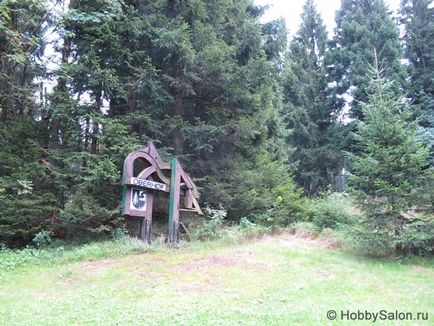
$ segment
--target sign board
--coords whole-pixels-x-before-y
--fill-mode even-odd
[[[144,211],[146,210],[146,192],[141,189],[135,188],[131,188],[131,193],[130,208],[135,210]]]
[[[168,234],[169,242],[174,243],[178,242],[179,238],[179,210],[190,211],[202,214],[202,212],[197,201],[199,195],[196,186],[177,160],[173,158],[170,163],[165,163],[162,159],[151,140],[146,147],[128,154],[124,161],[122,180],[122,214],[128,216],[141,217],[140,228],[140,238],[144,241],[150,243],[152,228],[152,213],[155,190],[169,193],[169,217]],[[136,171],[139,166],[135,165],[136,159],[146,163],[140,165],[146,167],[141,171]]]
[[[133,177],[131,179],[131,184],[135,185],[135,186],[153,189],[164,191],[166,190],[166,186],[165,184],[152,181],[144,179],[141,179]]]

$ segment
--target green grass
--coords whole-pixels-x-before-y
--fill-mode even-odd
[[[143,245],[136,241],[128,240],[109,241],[85,245],[74,248],[49,249],[38,254],[10,252],[0,252],[0,261],[5,267],[0,271],[0,325],[238,325],[313,325],[342,324],[342,321],[329,322],[326,316],[327,310],[376,311],[429,312],[429,321],[407,322],[376,322],[380,324],[413,325],[433,325],[434,265],[432,260],[425,259],[403,262],[362,258],[343,251],[326,249],[321,241],[282,235],[239,244],[225,245],[215,242],[188,244],[175,248]],[[20,255],[27,258],[12,266],[11,261]]]

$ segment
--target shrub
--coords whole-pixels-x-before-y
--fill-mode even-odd
[[[128,237],[128,232],[125,226],[121,226],[121,227],[116,228],[111,231],[111,237],[114,239],[124,239]]]
[[[191,236],[193,240],[209,240],[218,238],[220,234],[225,219],[227,215],[227,211],[221,206],[217,209],[213,209],[208,207],[204,209],[205,214],[208,216],[209,220],[205,222],[203,226],[198,228],[193,231]]]
[[[53,231],[44,230],[39,231],[34,237],[32,241],[37,247],[45,247],[51,244],[52,242]]]
[[[409,254],[425,255],[434,253],[434,217],[432,215],[424,219],[415,219],[411,222],[406,223],[403,229],[402,235],[400,241],[403,245],[403,249]]]
[[[120,225],[121,220],[115,212],[112,212],[106,208],[99,205],[93,197],[80,190],[75,195],[72,201],[67,203],[64,208],[60,213],[60,221],[70,237],[77,237],[107,234]]]
[[[250,237],[267,233],[271,230],[271,228],[260,224],[254,223],[253,223],[246,218],[245,217],[240,220],[239,226],[244,237]]]
[[[280,161],[274,159],[268,154],[263,154],[258,156],[256,160],[245,160],[240,158],[236,158],[236,164],[226,167],[225,173],[210,177],[207,183],[208,193],[213,194],[211,199],[205,192],[204,196],[209,203],[216,205],[221,202],[228,211],[228,219],[238,221],[243,217],[248,217],[251,221],[269,226],[273,225],[286,226],[297,219],[304,213],[303,206],[303,201],[300,197],[301,191],[294,182],[287,166]],[[267,212],[268,217],[263,216],[262,221],[256,220],[262,212]]]
[[[367,232],[367,227],[372,227],[372,223],[367,222],[363,215],[360,220],[344,232],[345,240],[363,254],[370,256],[379,257],[389,256],[397,254],[395,249],[396,245],[400,245],[402,249],[401,255],[432,255],[434,246],[434,221],[432,216],[421,218],[414,217],[407,220],[398,236],[393,233],[388,231],[386,226],[380,225],[370,233]]]
[[[357,218],[353,212],[350,212],[351,205],[350,200],[339,194],[334,194],[329,196],[311,200],[308,211],[308,216],[310,220],[318,230],[322,230],[326,228],[330,228],[335,229],[339,227],[351,225],[355,222]]]

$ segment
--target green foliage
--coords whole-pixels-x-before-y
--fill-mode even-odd
[[[257,223],[254,223],[250,221],[246,218],[245,217],[241,219],[239,223],[239,227],[244,237],[249,238],[268,233],[273,229],[267,225],[266,227],[266,223],[261,224]]]
[[[420,117],[419,124],[433,135],[434,121],[434,114],[432,109],[434,104],[434,41],[432,37],[434,30],[434,10],[432,0],[405,0],[401,2],[400,19],[405,28],[404,43],[405,56],[409,61],[408,71],[410,78],[410,85],[406,91],[408,95],[412,100],[413,107],[415,110],[414,115]],[[434,147],[432,139],[430,145]]]
[[[19,250],[14,250],[4,247],[0,247],[0,271],[9,271],[25,267],[31,265],[41,265],[45,266],[62,265],[87,260],[95,260],[110,257],[121,257],[127,254],[144,253],[154,250],[152,247],[135,238],[126,237],[122,237],[116,239],[77,244],[72,242],[68,243],[54,242],[49,246],[38,248],[27,247]]]
[[[96,235],[107,233],[115,229],[117,225],[121,222],[121,218],[113,218],[112,215],[116,215],[117,212],[112,212],[106,208],[99,205],[95,199],[84,191],[80,191],[76,193],[71,201],[65,204],[65,208],[60,211],[60,224],[66,229],[69,236],[74,237]]]
[[[221,237],[221,233],[224,232],[223,228],[223,224],[227,214],[226,210],[224,210],[222,206],[218,209],[213,209],[208,207],[204,209],[205,213],[209,219],[209,220],[205,222],[203,226],[194,230],[193,229],[192,238],[195,240],[203,241],[204,240],[211,240],[216,239]]]
[[[36,88],[33,79],[44,75],[45,69],[41,63],[41,58],[45,44],[43,34],[48,26],[52,18],[48,8],[48,2],[44,0],[39,1],[31,0],[3,0],[0,5],[0,56],[1,60],[0,71],[0,118],[3,123],[18,116],[35,117],[37,116],[34,100],[34,95]]]
[[[44,157],[47,151],[40,145],[38,137],[40,133],[35,123],[30,123],[20,120],[6,125],[0,124],[0,203],[0,242],[13,246],[19,246],[31,241],[36,234],[43,230],[53,230],[57,211],[55,200],[55,196],[50,190],[53,184],[52,173],[49,166],[45,164]],[[15,140],[22,139],[21,143]]]
[[[294,176],[299,185],[303,187],[305,194],[312,195],[325,190],[330,182],[330,172],[336,169],[336,162],[340,156],[332,146],[331,135],[332,119],[330,105],[326,92],[327,86],[324,57],[326,53],[327,32],[322,20],[312,0],[308,0],[303,7],[302,23],[298,32],[291,42],[285,69],[283,81],[285,107],[288,118],[288,126],[291,130],[288,140],[289,145],[294,148],[289,157],[290,162],[294,165]]]
[[[293,182],[287,167],[281,161],[273,160],[267,153],[258,157],[256,162],[252,161],[248,162],[239,157],[235,157],[236,165],[231,165],[226,169],[226,173],[209,179],[208,185],[213,191],[215,195],[214,198],[208,198],[208,204],[215,206],[222,204],[228,211],[228,217],[233,220],[238,220],[242,217],[260,214],[266,211],[269,218],[265,225],[278,225],[283,226],[287,225],[299,217],[303,210],[303,202],[300,197],[301,191]]]
[[[53,240],[52,239],[53,233],[52,231],[42,230],[36,234],[32,241],[37,247],[45,247],[51,244]]]
[[[200,201],[214,207],[224,207],[227,217],[212,211],[212,217],[195,236],[202,239],[217,238],[237,239],[285,226],[309,216],[318,228],[335,227],[349,218],[325,199],[317,199],[310,207],[300,194],[315,195],[328,188],[342,161],[338,148],[351,148],[348,132],[351,128],[337,123],[343,105],[342,94],[352,94],[351,115],[360,119],[368,83],[366,62],[372,62],[374,47],[378,50],[379,64],[388,63],[384,75],[397,81],[393,88],[394,94],[404,86],[405,74],[400,63],[401,53],[396,27],[381,0],[358,1],[344,0],[336,17],[337,29],[333,40],[328,47],[326,30],[312,0],[305,2],[301,27],[287,50],[286,30],[283,18],[263,24],[259,21],[266,8],[255,6],[251,0],[229,1],[140,1],[104,0],[57,2],[26,0],[5,0],[0,4],[0,243],[10,246],[23,246],[32,243],[44,248],[57,238],[73,238],[109,234],[118,240],[125,237],[120,216],[120,178],[123,160],[129,152],[139,149],[151,138],[166,156],[177,155],[194,179],[201,192]],[[413,181],[412,176],[418,174],[422,157],[406,149],[419,147],[407,140],[399,119],[392,118],[384,131],[369,129],[361,136],[369,139],[369,146],[351,149],[380,153],[381,136],[400,140],[400,144],[363,163],[354,163],[357,187],[370,198],[389,209],[387,198],[397,195],[393,215],[413,203],[413,197],[419,197],[418,208],[426,212],[432,208],[432,170],[427,171],[424,180]],[[411,86],[408,93],[416,108],[412,114],[421,118],[419,138],[431,146],[432,62],[431,48],[432,11],[428,0],[403,1],[401,17],[406,28],[405,52],[408,59]],[[403,225],[396,239],[412,250],[429,245],[430,222],[418,220]],[[60,38],[53,47],[58,64],[54,70],[43,67],[52,59],[44,49],[52,30]],[[388,122],[389,114],[378,119],[369,118],[371,125]],[[380,179],[379,175],[387,172],[379,162],[387,164],[392,179]],[[232,222],[240,222],[239,226],[225,227]],[[374,173],[362,166],[376,167]],[[47,79],[54,88],[46,87]],[[400,191],[407,193],[404,201]]]
[[[432,0],[405,0],[401,2],[400,19],[401,23],[405,28],[405,33],[403,38],[405,57],[409,60],[408,71],[410,78],[410,85],[406,90],[407,96],[411,99],[413,108],[413,116],[418,117],[420,128],[420,139],[431,148],[431,155],[429,159],[430,166],[434,166],[434,79],[434,41],[432,37],[434,33],[434,10]]]
[[[122,227],[113,228],[115,229],[111,230],[111,236],[112,238],[117,240],[124,239],[128,237],[128,232],[125,226],[120,226]]]
[[[425,169],[429,150],[417,141],[417,122],[411,119],[410,109],[392,90],[392,82],[387,81],[380,76],[380,72],[377,66],[373,70],[373,76],[370,83],[370,92],[369,101],[362,105],[365,122],[359,122],[356,139],[360,145],[361,151],[360,155],[348,154],[352,164],[351,182],[358,204],[362,209],[364,216],[354,233],[359,242],[366,248],[386,250],[394,248],[399,255],[405,249],[409,249],[413,247],[408,240],[404,243],[402,238],[413,222],[403,215],[409,209],[420,202],[419,187],[426,180],[432,180],[432,169]]]
[[[357,214],[351,211],[351,203],[348,198],[336,194],[311,200],[309,204],[308,215],[309,219],[319,231],[327,228],[336,229],[344,229],[351,228],[358,218]]]
[[[368,101],[367,93],[369,82],[369,66],[374,60],[374,48],[377,52],[379,66],[384,69],[384,77],[394,81],[393,90],[398,95],[401,87],[405,84],[406,73],[400,61],[402,54],[402,50],[400,44],[398,28],[389,13],[383,0],[368,0],[364,1],[342,0],[340,9],[336,14],[336,25],[335,34],[330,45],[330,50],[327,54],[326,59],[328,70],[329,82],[333,84],[329,91],[335,102],[333,106],[336,113],[342,113],[344,106],[344,100],[341,96],[347,93],[353,97],[349,114],[352,118],[363,119],[363,114],[360,103]]]
[[[412,254],[421,255],[432,255],[434,246],[434,216],[432,215],[424,218],[416,218],[409,222],[404,225],[402,233],[399,242],[402,243],[407,252]]]

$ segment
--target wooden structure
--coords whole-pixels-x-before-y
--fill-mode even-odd
[[[147,147],[131,153],[125,159],[123,168],[122,185],[122,215],[142,217],[140,232],[140,238],[144,241],[149,243],[151,239],[152,225],[152,211],[155,190],[169,193],[169,204],[168,241],[174,243],[179,241],[179,210],[193,211],[201,215],[202,213],[197,200],[199,195],[196,186],[189,176],[183,169],[176,157],[172,158],[171,163],[164,163],[152,141],[149,141]]]

